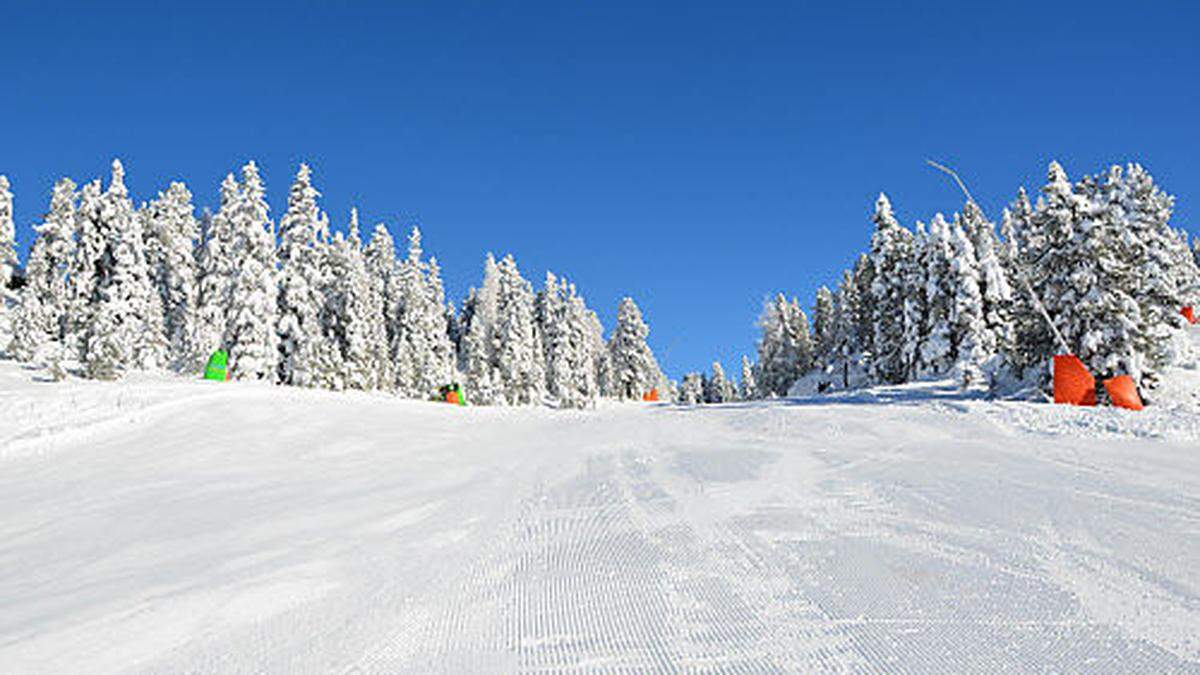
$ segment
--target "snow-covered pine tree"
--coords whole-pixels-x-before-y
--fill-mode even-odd
[[[485,405],[504,403],[497,363],[498,343],[496,333],[497,320],[499,312],[499,270],[493,256],[489,253],[485,261],[483,278],[480,287],[472,290],[462,306],[463,333],[460,350],[461,368],[467,380],[468,387],[467,396],[474,403]],[[401,364],[397,361],[398,371]]]
[[[522,277],[512,256],[508,255],[497,264],[500,273],[499,296],[499,311],[497,325],[498,353],[498,364],[504,391],[504,400],[511,405],[541,404],[545,391],[545,376],[544,353],[534,317],[534,297],[531,285]]]
[[[787,389],[799,374],[798,359],[793,338],[790,334],[790,305],[781,292],[765,304],[759,320],[760,338],[757,350],[759,369],[758,383],[764,396],[776,396],[785,394]]]
[[[790,302],[791,306],[790,316],[792,324],[792,333],[795,337],[797,350],[797,361],[800,375],[806,374],[812,369],[814,362],[814,348],[811,331],[811,326],[807,316],[797,299],[793,298]]]
[[[825,367],[830,363],[831,355],[834,351],[836,331],[835,306],[833,294],[827,286],[821,286],[817,291],[815,298],[812,323],[814,362],[818,367]]]
[[[75,216],[76,243],[68,271],[68,305],[66,335],[67,359],[82,363],[87,349],[87,338],[99,300],[99,284],[102,276],[107,276],[111,262],[107,256],[108,242],[101,217],[103,192],[100,180],[96,179],[84,185],[80,191]]]
[[[333,246],[328,235],[331,230],[327,213],[320,212],[318,218],[318,231],[317,262],[320,268],[320,288],[321,300],[319,305],[318,320],[320,339],[314,341],[315,346],[311,370],[312,386],[339,391],[346,388],[346,366],[343,356],[344,315],[340,285],[341,281],[334,270],[335,264]]]
[[[539,291],[535,300],[535,314],[542,341],[544,352],[546,384],[546,392],[549,397],[559,402],[560,406],[566,407],[564,399],[569,398],[573,374],[571,370],[573,365],[567,356],[571,346],[566,311],[565,285],[551,272],[547,271],[543,288]]]
[[[113,160],[111,184],[97,202],[96,225],[100,241],[97,259],[93,299],[83,336],[83,366],[87,376],[98,379],[114,379],[128,368],[151,368],[161,366],[166,356],[166,338],[163,329],[162,305],[152,284],[146,261],[144,235],[124,181],[124,168],[118,160]]]
[[[741,377],[739,385],[739,397],[743,400],[753,400],[758,394],[758,387],[755,375],[755,369],[749,358],[743,355],[741,359]]]
[[[873,218],[876,228],[871,241],[871,265],[873,272],[871,295],[874,336],[871,362],[872,374],[879,381],[885,383],[899,383],[905,381],[909,370],[904,353],[905,318],[904,305],[908,269],[912,262],[912,234],[900,226],[894,215],[889,199],[882,192],[877,200]]]
[[[687,405],[697,405],[704,402],[704,391],[705,385],[703,376],[699,373],[695,372],[684,374],[677,399],[680,404]]]
[[[396,365],[397,389],[403,395],[416,398],[428,398],[453,378],[453,352],[445,319],[444,293],[437,267],[423,262],[420,229],[414,226],[410,233],[408,255],[397,270],[396,287],[397,300],[393,312],[393,336],[392,351]]]
[[[754,364],[750,363],[750,359],[745,357],[743,353],[742,360],[742,379],[738,383],[738,398],[744,401],[754,400],[758,395],[758,379],[754,373],[755,371]]]
[[[337,317],[334,327],[334,341],[339,349],[343,371],[341,379],[347,389],[370,390],[380,387],[378,366],[381,358],[386,360],[387,346],[379,322],[373,320],[374,315],[382,316],[382,308],[376,302],[376,296],[362,251],[356,210],[352,210],[348,234],[336,233],[329,248],[333,309]]]
[[[290,188],[287,209],[279,224],[278,260],[279,264],[279,285],[277,301],[277,317],[278,350],[277,381],[283,384],[307,387],[318,386],[318,365],[326,338],[321,319],[326,300],[325,286],[334,282],[327,260],[329,255],[327,236],[317,201],[320,194],[312,184],[310,166],[302,163]]]
[[[780,293],[775,298],[767,303],[760,318],[761,335],[758,347],[759,378],[758,383],[764,395],[785,396],[792,383],[812,367],[812,345],[807,317],[795,299],[789,301]]]
[[[704,402],[711,404],[730,402],[736,400],[736,394],[733,384],[726,378],[723,368],[719,362],[713,361],[711,374],[704,383]]]
[[[600,352],[604,352],[603,330],[598,317],[595,312],[588,308],[584,299],[577,291],[573,284],[566,284],[567,296],[566,306],[569,343],[568,358],[572,375],[570,382],[572,387],[566,401],[567,405],[580,408],[593,406],[600,395],[601,388],[596,362]]]
[[[588,309],[582,297],[578,295],[574,286],[548,272],[544,289],[537,295],[536,315],[545,355],[546,391],[562,408],[585,408],[594,404],[599,394],[595,349],[602,338],[594,334],[599,322],[594,313]]]
[[[278,362],[277,305],[278,290],[274,234],[262,181],[255,163],[251,160],[242,169],[242,180],[230,219],[232,239],[230,253],[235,264],[230,285],[223,342],[228,348],[231,378],[275,381]]]
[[[412,398],[427,398],[431,393],[425,390],[420,369],[420,354],[428,349],[425,343],[427,336],[421,328],[421,317],[425,309],[425,293],[423,279],[421,237],[419,228],[415,226],[410,230],[407,258],[399,262],[395,275],[396,303],[391,309],[394,340],[391,346],[395,368],[397,390],[400,395]]]
[[[831,374],[841,381],[843,389],[849,387],[849,375],[852,365],[859,361],[862,349],[858,340],[859,333],[857,320],[860,313],[861,300],[853,271],[845,270],[835,297],[835,315],[836,319],[835,346],[836,356],[831,360],[830,367]]]
[[[857,260],[852,273],[858,300],[854,314],[855,340],[858,346],[859,362],[865,366],[869,366],[876,348],[874,342],[875,336],[874,315],[875,311],[872,296],[872,288],[874,284],[875,271],[870,257],[862,252]]]
[[[19,263],[16,250],[13,198],[8,178],[0,174],[0,292],[6,291],[15,275]],[[4,312],[4,306],[0,303],[0,312]]]
[[[1045,329],[1042,317],[1032,301],[1026,284],[1028,276],[1024,267],[1026,260],[1022,251],[1027,246],[1022,237],[1033,233],[1032,227],[1033,207],[1023,186],[1013,203],[1004,210],[1001,225],[1002,244],[999,250],[1001,263],[1012,288],[1010,335],[1007,345],[1003,343],[1003,335],[999,335],[1007,364],[1019,375],[1032,364],[1030,356],[1023,347],[1023,336]]]
[[[1141,381],[1144,366],[1142,333],[1143,319],[1130,291],[1134,289],[1133,270],[1127,258],[1121,255],[1121,227],[1115,223],[1104,193],[1113,189],[1088,176],[1073,187],[1059,163],[1050,163],[1048,180],[1026,230],[1018,233],[1023,242],[1022,261],[1033,289],[1071,349],[1095,375],[1105,377],[1124,372]],[[1024,363],[1045,364],[1060,348],[1048,327],[1024,324],[1021,337]]]
[[[1185,352],[1190,341],[1182,337],[1187,322],[1178,311],[1180,307],[1195,304],[1200,277],[1187,246],[1186,235],[1171,228],[1169,222],[1173,208],[1173,198],[1158,188],[1150,174],[1138,164],[1129,164],[1123,172],[1120,167],[1113,166],[1103,187],[1108,224],[1119,232],[1119,254],[1129,265],[1131,274],[1129,291],[1140,310],[1142,351],[1145,358],[1144,384],[1155,384],[1159,371]]]
[[[913,239],[913,249],[911,258],[904,266],[904,287],[903,313],[904,323],[902,353],[906,369],[905,379],[914,379],[920,374],[921,351],[927,336],[927,314],[928,310],[926,294],[927,279],[925,267],[921,264],[928,241],[928,236],[922,223],[918,222]]]
[[[394,239],[384,224],[379,223],[375,227],[364,253],[368,270],[372,276],[376,292],[380,296],[385,318],[386,338],[390,349],[394,339],[394,316],[398,299],[397,286],[398,266]]]
[[[440,266],[436,256],[431,256],[426,267],[426,284],[429,306],[424,328],[430,336],[429,341],[431,346],[427,370],[430,374],[430,386],[439,387],[446,382],[457,379],[456,362],[456,346],[452,337],[453,309],[447,304]]]
[[[919,265],[922,269],[925,282],[925,309],[923,335],[919,352],[916,373],[918,377],[929,377],[942,375],[949,372],[954,363],[953,330],[953,310],[956,291],[953,270],[954,254],[951,229],[941,213],[934,216],[924,237]]]
[[[1077,349],[1076,354],[1101,378],[1127,373],[1141,383],[1152,367],[1146,358],[1150,346],[1146,330],[1146,320],[1136,299],[1138,280],[1133,258],[1123,244],[1126,237],[1122,230],[1127,224],[1108,205],[1110,192],[1120,190],[1120,168],[1116,166],[1107,179],[1087,176],[1074,188],[1086,205],[1077,228],[1077,236],[1073,243],[1077,251],[1071,265],[1062,271],[1068,275],[1067,292],[1057,298],[1060,314],[1066,317],[1064,336]]]
[[[43,222],[35,228],[37,236],[31,249],[26,268],[26,286],[22,294],[22,302],[16,317],[12,350],[18,359],[52,363],[57,363],[66,358],[65,341],[70,296],[67,281],[67,271],[72,259],[74,250],[75,204],[75,183],[64,177],[54,187],[48,212]]]
[[[394,244],[384,225],[377,225],[370,242],[362,251],[361,255],[370,296],[366,302],[368,368],[372,371],[373,388],[388,390],[395,389],[395,375],[391,354],[391,343],[388,329],[389,323],[387,284],[395,265]],[[351,222],[352,240],[358,240],[357,229],[357,210],[353,210]]]
[[[1019,242],[1020,264],[1036,297],[1040,298],[1051,320],[1060,331],[1065,327],[1065,314],[1070,311],[1063,298],[1076,296],[1071,287],[1071,272],[1082,252],[1079,243],[1079,227],[1089,207],[1086,199],[1077,195],[1060,164],[1051,161],[1046,185],[1042,189],[1036,207],[1026,223],[1018,222],[1017,238]],[[1052,331],[1039,314],[1029,314],[1019,320],[1020,363],[1042,369],[1049,376],[1049,358],[1060,351]]]
[[[1184,229],[1174,230],[1177,241],[1174,251],[1177,258],[1172,268],[1177,278],[1176,284],[1180,292],[1183,306],[1200,306],[1200,264],[1196,260],[1189,243],[1189,235]]]
[[[625,400],[637,400],[652,389],[662,386],[665,379],[646,340],[650,331],[643,319],[639,308],[631,298],[625,297],[618,307],[617,323],[609,342],[609,351],[611,362],[610,384],[613,397]]]
[[[13,199],[8,178],[0,174],[0,354],[9,349],[10,339],[13,335],[13,311],[9,309],[10,295],[9,287],[19,264],[16,251],[15,226],[13,215]]]
[[[983,304],[983,318],[987,331],[982,335],[986,341],[983,347],[989,358],[1002,354],[1007,354],[1011,349],[1014,337],[1013,318],[1014,293],[1009,274],[1009,266],[1004,260],[1001,241],[997,235],[995,225],[985,217],[981,209],[972,201],[967,201],[961,215],[961,223],[973,247],[979,270],[979,288]]]
[[[983,364],[991,355],[988,350],[988,344],[994,344],[994,339],[988,336],[989,331],[984,316],[984,306],[980,283],[980,272],[971,238],[959,222],[954,224],[951,234],[951,246],[953,253],[951,268],[954,292],[950,316],[955,378],[964,389],[977,388],[984,383]]]
[[[451,361],[452,366],[451,369],[457,373],[457,369],[458,359],[461,352],[461,346],[463,334],[463,325],[457,311],[453,301],[446,301],[444,314],[446,320],[447,332],[452,356]]]
[[[614,383],[611,355],[608,348],[608,344],[604,336],[604,328],[596,312],[589,309],[586,313],[585,328],[586,341],[588,345],[587,350],[591,357],[597,397],[604,396],[613,396]]]
[[[227,349],[224,339],[233,280],[236,264],[234,257],[234,215],[240,199],[240,187],[231,172],[225,178],[220,187],[220,203],[218,211],[214,214],[205,213],[201,220],[201,246],[197,256],[198,280],[199,291],[197,295],[198,313],[196,336],[197,347],[202,358],[206,358],[218,349]]]
[[[198,302],[198,278],[196,248],[200,233],[192,202],[192,195],[183,183],[174,182],[142,211],[143,227],[146,240],[146,259],[151,280],[163,309],[163,320],[169,363],[175,368],[190,372],[200,368],[204,357],[197,342]]]

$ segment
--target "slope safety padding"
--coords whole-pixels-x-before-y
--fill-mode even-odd
[[[1055,403],[1089,406],[1096,406],[1095,380],[1080,360],[1075,355],[1055,355],[1053,359],[1053,379],[1054,399]]]
[[[1119,375],[1104,381],[1104,387],[1114,406],[1134,410],[1142,410],[1144,406],[1138,393],[1136,385],[1132,377],[1128,375]]]

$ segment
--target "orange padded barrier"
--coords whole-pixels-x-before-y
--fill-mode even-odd
[[[1104,386],[1114,406],[1134,410],[1142,410],[1144,406],[1138,394],[1136,384],[1130,375],[1119,375],[1104,381]]]
[[[1075,355],[1054,355],[1053,360],[1053,379],[1054,399],[1055,403],[1089,406],[1096,406],[1095,380],[1080,360]]]

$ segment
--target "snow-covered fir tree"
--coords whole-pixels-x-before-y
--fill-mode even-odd
[[[571,365],[566,356],[570,348],[566,314],[565,285],[553,273],[548,271],[543,287],[537,294],[535,302],[535,312],[537,323],[542,339],[544,353],[547,394],[556,401],[562,398],[562,392],[569,389],[572,376]]]
[[[322,320],[322,312],[326,302],[325,287],[334,281],[328,260],[328,233],[317,204],[319,193],[312,184],[311,171],[307,164],[301,164],[289,192],[287,211],[280,220],[278,241],[279,285],[277,297],[277,327],[279,353],[276,378],[280,383],[306,387],[319,386],[318,363],[322,358],[326,336]]]
[[[330,265],[333,288],[331,295],[336,317],[333,328],[333,339],[339,350],[343,372],[340,379],[346,388],[362,390],[380,389],[380,365],[389,361],[389,352],[382,323],[383,312],[364,258],[358,228],[357,210],[353,210],[347,235],[336,233],[330,246]]]
[[[11,349],[18,359],[59,363],[67,357],[65,340],[70,299],[67,272],[74,253],[75,185],[70,179],[62,178],[54,186],[48,213],[41,224],[35,227],[36,238],[31,249],[26,267],[26,286],[22,293],[22,301],[14,321],[14,337]]]
[[[897,383],[905,381],[910,369],[906,362],[904,349],[905,319],[904,304],[909,265],[912,265],[912,234],[900,226],[894,215],[890,201],[882,192],[877,201],[873,218],[876,228],[871,241],[871,266],[873,275],[871,288],[874,334],[871,367],[874,377],[881,383]]]
[[[861,297],[852,271],[846,270],[838,287],[835,298],[835,355],[831,360],[829,368],[834,380],[840,380],[843,388],[849,387],[849,377],[851,366],[859,360],[862,349],[858,340],[859,333],[857,319],[860,313]]]
[[[390,272],[386,273],[380,268],[387,267],[395,268],[394,245],[385,227],[378,224],[369,244],[361,249],[361,258],[369,297],[365,299],[366,306],[364,312],[366,323],[367,367],[371,370],[372,388],[392,391],[395,386],[395,376],[391,355],[386,285]],[[358,214],[356,209],[351,213],[350,240],[360,244],[358,230]],[[378,241],[380,228],[387,237]]]
[[[214,214],[205,213],[201,220],[201,246],[197,256],[198,278],[198,315],[196,335],[197,346],[202,357],[206,357],[218,349],[226,349],[225,334],[230,296],[236,265],[234,257],[234,214],[241,196],[239,184],[231,172],[225,178],[220,187],[220,203],[218,211]]]
[[[467,396],[471,402],[486,405],[502,403],[502,395],[500,377],[497,366],[498,342],[496,328],[499,309],[499,270],[492,254],[486,257],[482,281],[479,287],[472,290],[463,304],[462,316],[463,326],[459,353],[461,368],[466,378],[468,386]]]
[[[13,198],[8,178],[0,174],[0,293],[7,290],[16,272],[19,263],[16,250]],[[4,306],[0,303],[0,312],[4,312]]]
[[[704,402],[712,404],[716,404],[734,401],[737,397],[734,385],[725,375],[724,370],[719,362],[714,361],[710,376],[704,381]]]
[[[81,188],[75,213],[74,231],[76,238],[73,254],[68,269],[68,306],[65,339],[68,359],[81,363],[86,352],[86,338],[98,299],[100,272],[110,264],[105,257],[108,244],[101,220],[101,200],[103,193],[101,182],[97,179],[87,183]]]
[[[333,244],[329,241],[330,224],[327,213],[320,212],[318,218],[319,245],[316,250],[320,253],[317,258],[321,271],[320,299],[318,317],[320,339],[314,341],[315,348],[311,370],[312,386],[333,390],[342,390],[346,388],[346,366],[343,355],[342,324],[343,319],[342,298],[340,291],[340,280],[334,270]]]
[[[0,354],[10,349],[10,339],[13,334],[13,311],[10,307],[11,301],[9,287],[16,273],[19,262],[17,258],[13,212],[13,196],[10,190],[10,183],[6,176],[0,174]]]
[[[432,266],[424,261],[420,229],[413,226],[409,238],[408,257],[397,267],[395,283],[395,306],[391,308],[393,329],[392,355],[394,359],[397,390],[403,395],[418,398],[428,398],[453,379],[453,352],[445,317],[444,292],[435,262]]]
[[[950,316],[955,378],[963,388],[977,387],[984,383],[983,364],[990,356],[987,346],[995,341],[988,337],[989,331],[984,318],[984,306],[980,283],[980,269],[970,237],[961,225],[956,222],[951,231],[951,247],[953,254],[951,265],[954,293]]]
[[[389,346],[389,351],[394,343],[394,315],[398,300],[398,265],[394,240],[384,223],[376,224],[364,253],[367,268],[372,277],[374,286],[384,312],[383,324],[386,332],[386,341]],[[390,378],[392,388],[395,383],[394,367]],[[389,352],[389,362],[392,360]]]
[[[278,362],[277,305],[278,288],[274,234],[262,181],[255,163],[251,161],[242,168],[242,178],[236,199],[228,216],[231,232],[230,255],[234,263],[230,281],[223,342],[228,349],[231,375],[234,379],[275,380]]]
[[[918,377],[921,369],[921,351],[927,338],[927,328],[928,300],[926,296],[927,276],[926,268],[921,264],[929,238],[922,223],[917,222],[912,245],[912,256],[904,270],[903,331],[902,357],[906,367],[905,379],[912,379]]]
[[[454,322],[453,307],[447,301],[440,265],[436,256],[430,256],[426,269],[426,284],[430,300],[430,307],[427,328],[431,336],[430,341],[432,348],[429,355],[431,366],[431,371],[435,377],[457,379],[456,362],[456,347],[453,336],[455,331],[450,327]]]
[[[919,267],[923,270],[925,310],[915,372],[918,377],[940,376],[949,372],[954,363],[953,332],[953,317],[955,292],[953,270],[954,253],[951,228],[941,213],[935,215],[924,235],[920,251]]]
[[[1101,202],[1101,187],[1093,177],[1087,177],[1076,186],[1071,184],[1061,166],[1053,161],[1048,171],[1048,177],[1026,231],[1022,232],[1022,267],[1028,273],[1033,292],[1043,303],[1050,319],[1066,340],[1068,349],[1081,358],[1093,373],[1104,376],[1125,372],[1140,380],[1144,364],[1140,349],[1139,329],[1142,319],[1136,303],[1129,294],[1131,269],[1118,253],[1118,232]],[[1049,326],[1026,323],[1022,341],[1023,361],[1029,364],[1046,364],[1060,349]]]
[[[1124,168],[1113,166],[1102,187],[1106,225],[1115,229],[1120,256],[1130,268],[1130,295],[1138,305],[1142,321],[1140,340],[1147,367],[1145,374],[1148,384],[1155,382],[1158,371],[1180,355],[1175,352],[1189,341],[1179,339],[1187,325],[1178,308],[1196,303],[1200,275],[1187,247],[1186,234],[1175,230],[1169,225],[1174,199],[1158,188],[1150,174],[1138,164],[1131,164]]]
[[[812,367],[813,354],[810,330],[807,317],[795,299],[789,301],[780,293],[775,298],[767,303],[760,318],[761,337],[758,346],[758,383],[764,395],[783,396],[794,382]]]
[[[1071,269],[1080,252],[1077,243],[1076,231],[1088,207],[1086,200],[1077,196],[1061,165],[1054,161],[1049,166],[1047,183],[1043,187],[1035,209],[1030,213],[1026,222],[1017,222],[1016,237],[1018,241],[1019,266],[1025,276],[1034,297],[1039,298],[1054,325],[1061,326],[1064,318],[1064,307],[1062,299],[1069,289],[1065,272]],[[1050,357],[1060,351],[1051,328],[1040,315],[1031,313],[1020,317],[1018,325],[1020,347],[1016,360],[1023,366],[1045,369]]]
[[[982,335],[986,341],[982,346],[989,357],[1008,353],[1012,348],[1014,337],[1013,317],[1014,295],[1010,272],[1010,265],[1004,258],[1003,245],[996,231],[995,224],[988,220],[980,208],[972,201],[968,201],[964,206],[960,219],[961,225],[970,239],[979,268],[979,289],[983,304],[983,318],[987,331]]]
[[[536,316],[544,350],[546,393],[562,408],[584,408],[594,404],[599,395],[599,386],[595,350],[598,343],[602,343],[602,335],[597,335],[599,323],[573,285],[547,271],[545,286],[538,294],[536,301]]]
[[[541,403],[545,390],[545,376],[544,353],[534,314],[534,296],[531,285],[521,276],[513,257],[509,254],[498,263],[499,275],[499,309],[496,328],[498,356],[498,366],[504,394],[504,400],[510,405],[525,405]]]
[[[198,343],[198,275],[196,251],[200,230],[190,192],[183,183],[175,182],[140,211],[146,243],[146,259],[151,281],[158,295],[163,311],[163,322],[169,362],[176,368],[187,371],[197,370],[202,364],[203,354]]]
[[[835,351],[836,328],[835,305],[833,294],[828,287],[822,286],[817,290],[813,310],[812,333],[814,364],[821,368],[829,364],[831,354]]]
[[[110,186],[97,198],[95,183],[84,190],[88,208],[85,219],[89,228],[79,250],[87,252],[88,257],[81,260],[77,269],[90,268],[90,290],[80,326],[81,361],[86,375],[98,379],[114,379],[127,369],[159,367],[166,359],[166,346],[161,301],[151,282],[145,251],[145,243],[140,220],[136,215],[124,181],[124,169],[119,161],[113,161]]]
[[[758,394],[758,387],[755,373],[755,369],[749,358],[743,355],[741,359],[741,378],[739,384],[739,395],[742,400],[753,400]]]
[[[663,387],[665,379],[647,342],[649,330],[638,307],[631,298],[625,297],[618,306],[617,323],[609,342],[610,367],[609,382],[609,395],[622,400],[637,400],[652,389]]]
[[[700,373],[694,372],[684,374],[679,390],[677,400],[680,404],[687,405],[697,405],[704,402],[704,390],[705,386],[703,377]]]

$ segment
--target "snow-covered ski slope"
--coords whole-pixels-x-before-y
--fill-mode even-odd
[[[134,672],[816,672],[1200,672],[1200,418],[1184,409],[1132,412],[954,400],[932,385],[835,399],[684,409],[661,405],[612,405],[590,412],[462,408],[372,396],[135,376],[121,383],[40,383],[11,363],[0,363],[0,673]]]

